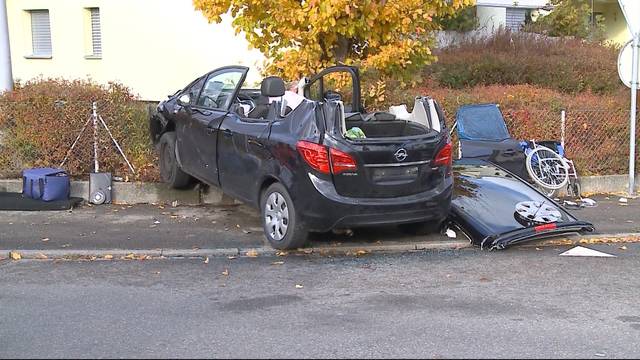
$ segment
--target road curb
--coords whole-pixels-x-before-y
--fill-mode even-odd
[[[146,203],[169,204],[176,202],[182,205],[221,205],[238,204],[241,203],[226,195],[218,187],[197,186],[192,189],[184,190],[177,190],[169,188],[166,184],[160,183],[118,182],[113,181],[112,202],[120,204],[137,204]],[[627,175],[606,175],[604,176],[582,176],[580,180],[583,193],[588,194],[623,193],[627,191],[628,181]],[[88,200],[88,195],[89,181],[71,181],[71,195]],[[0,191],[13,192],[20,192],[22,188],[22,179],[0,179]]]
[[[7,256],[12,252],[19,253],[22,259],[41,259],[90,258],[103,259],[107,257],[118,259],[129,256],[136,258],[148,256],[152,258],[194,258],[217,257],[243,257],[276,256],[281,252],[275,249],[267,247],[257,248],[233,248],[211,249],[99,249],[92,250],[86,249],[73,250],[57,249],[40,249],[18,250],[0,249],[0,258]],[[292,255],[328,254],[343,255],[360,255],[368,253],[391,253],[434,250],[453,250],[462,249],[470,246],[467,241],[447,241],[437,242],[429,242],[398,244],[388,244],[336,246],[321,246],[283,252]]]
[[[5,249],[0,249],[0,259],[8,258],[11,252],[19,253],[22,259],[74,259],[78,258],[113,259],[125,259],[168,258],[242,257],[278,256],[279,254],[296,255],[333,255],[358,256],[373,253],[401,253],[405,252],[462,250],[471,248],[475,248],[466,240],[450,240],[448,241],[435,241],[411,243],[376,244],[328,246],[319,246],[283,252],[268,247],[250,248],[193,249],[68,249],[13,250]],[[595,234],[583,236],[562,237],[518,245],[524,247],[559,246],[568,245],[640,242],[640,233],[619,233],[617,234]]]
[[[530,243],[522,244],[526,247],[545,246],[574,245],[616,243],[631,243],[640,242],[640,233],[616,233],[614,234],[592,234],[588,235],[553,238]]]

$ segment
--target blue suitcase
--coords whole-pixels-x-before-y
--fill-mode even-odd
[[[70,180],[68,175],[63,169],[47,168],[36,168],[23,171],[23,196],[39,200],[47,201],[68,200],[70,195]]]

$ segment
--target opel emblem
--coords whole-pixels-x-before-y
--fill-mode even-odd
[[[395,157],[398,162],[400,162],[404,161],[407,157],[408,155],[406,149],[402,148],[399,148],[394,154]]]

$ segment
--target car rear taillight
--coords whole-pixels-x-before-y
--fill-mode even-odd
[[[329,174],[330,171],[329,160],[327,149],[325,146],[305,141],[297,141],[297,150],[301,155],[304,160],[314,169],[324,174]]]
[[[437,154],[435,157],[433,164],[435,166],[444,166],[451,167],[452,165],[452,145],[451,143],[447,143]]]
[[[334,174],[339,174],[346,171],[355,170],[357,166],[356,160],[349,154],[333,148],[328,148],[322,145],[306,141],[299,141],[297,144],[297,149],[309,166],[318,171],[324,174],[328,174],[331,172]]]
[[[336,149],[330,147],[331,169],[334,174],[339,174],[346,171],[356,170],[357,166],[356,160],[350,155],[346,153]]]
[[[534,227],[534,231],[537,232],[541,232],[545,231],[554,230],[557,228],[557,224],[555,223],[549,223],[547,224],[539,225]]]

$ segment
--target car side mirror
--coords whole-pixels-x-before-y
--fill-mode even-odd
[[[184,94],[180,96],[177,101],[179,105],[184,106],[189,106],[190,104],[190,97],[188,94]]]

